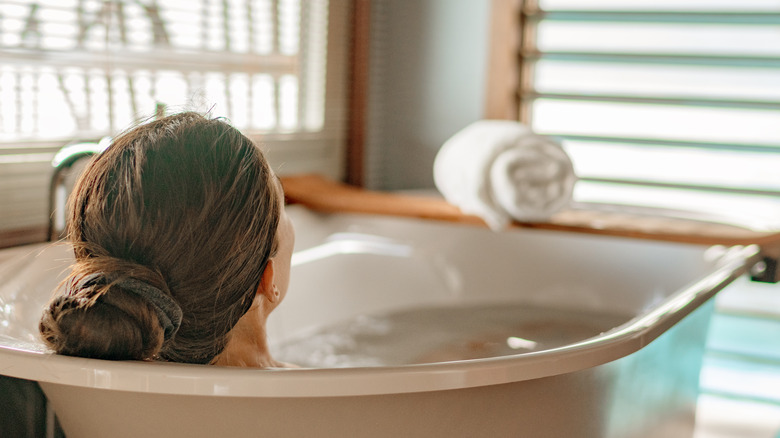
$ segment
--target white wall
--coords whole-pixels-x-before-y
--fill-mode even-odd
[[[376,189],[401,189],[433,187],[432,164],[439,147],[453,134],[470,123],[483,117],[489,34],[490,0],[374,0],[372,4],[370,80],[366,170],[368,187]]]

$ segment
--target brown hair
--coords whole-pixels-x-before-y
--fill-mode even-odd
[[[233,127],[220,120],[208,119],[196,113],[182,113],[141,125],[116,138],[108,149],[95,158],[79,179],[69,200],[68,238],[74,248],[76,262],[61,295],[54,297],[42,316],[39,329],[46,344],[61,354],[111,359],[157,359],[193,363],[209,363],[224,349],[230,330],[249,309],[267,261],[276,251],[276,236],[282,200],[273,175],[259,148]],[[154,304],[127,287],[127,279],[142,283],[173,299],[181,310],[181,325],[172,336],[166,337]]]

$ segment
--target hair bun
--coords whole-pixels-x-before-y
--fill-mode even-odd
[[[142,360],[155,358],[165,342],[174,336],[181,321],[181,310],[176,302],[170,295],[160,274],[150,269],[113,258],[95,257],[78,261],[66,282],[65,294],[54,298],[45,310],[39,326],[43,340],[58,353],[79,356],[108,359],[131,359]],[[107,274],[108,267],[118,268]]]

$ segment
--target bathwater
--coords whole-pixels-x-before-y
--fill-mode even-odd
[[[533,307],[521,304],[482,305],[427,307],[399,310],[381,314],[363,315],[293,337],[275,346],[273,350],[276,359],[306,367],[318,368],[392,366],[496,357],[551,349],[582,341],[610,330],[629,320],[631,316]]]

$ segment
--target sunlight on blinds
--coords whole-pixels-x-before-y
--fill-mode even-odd
[[[552,21],[540,23],[538,27],[538,48],[543,51],[579,51],[589,53],[623,53],[640,54],[647,53],[682,54],[749,55],[780,55],[780,35],[774,25],[732,24],[728,25],[690,22],[686,23],[675,23],[676,18],[672,16],[663,16],[666,22],[656,23],[629,22],[625,23]]]
[[[0,54],[4,59],[0,72],[0,141],[82,137],[92,138],[116,132],[153,114],[160,103],[174,110],[192,109],[226,117],[239,129],[280,132],[315,131],[323,127],[325,57],[326,1],[274,0],[171,0],[158,3],[154,1],[49,0],[36,2],[8,1],[0,3]],[[301,21],[321,33],[301,41]]]
[[[525,12],[531,30],[524,42],[526,86],[522,92],[523,111],[536,131],[562,138],[579,174],[586,180],[655,185],[661,184],[708,190],[741,190],[745,193],[780,194],[780,160],[780,32],[780,5],[777,1],[749,0],[738,2],[711,0],[646,0],[629,2],[614,0],[575,1],[571,0],[539,0],[537,10],[530,6]]]
[[[780,226],[780,132],[780,3],[775,0],[640,0],[629,2],[618,0],[540,0],[526,2],[522,57],[524,61],[521,113],[537,132],[561,138],[582,180],[575,191],[576,200],[702,210],[732,216],[742,211],[752,214],[743,220]]]
[[[539,7],[544,10],[623,10],[630,11],[634,10],[645,11],[649,10],[678,11],[751,11],[763,11],[776,9],[778,5],[777,0],[741,0],[737,1],[731,0],[641,0],[637,1],[615,0],[539,0]]]
[[[320,173],[336,179],[343,173],[346,118],[350,2],[311,0],[0,0],[0,207],[0,238],[19,232],[37,233],[45,229],[51,160],[61,147],[75,142],[96,141],[151,118],[163,107],[168,113],[186,110],[207,112],[214,117],[223,117],[262,146],[277,173]]]
[[[652,97],[715,99],[744,99],[758,101],[780,101],[780,74],[771,69],[749,69],[738,67],[721,66],[624,64],[613,62],[578,62],[576,75],[571,74],[571,61],[545,60],[536,62],[535,89],[542,93],[592,93],[618,95],[640,95]]]
[[[671,104],[653,104],[593,101],[579,101],[541,98],[535,101],[533,111],[535,129],[563,134],[580,134],[598,136],[650,138],[668,140],[762,144],[769,146],[780,144],[780,119],[777,112],[760,109],[742,109],[688,106]]]

